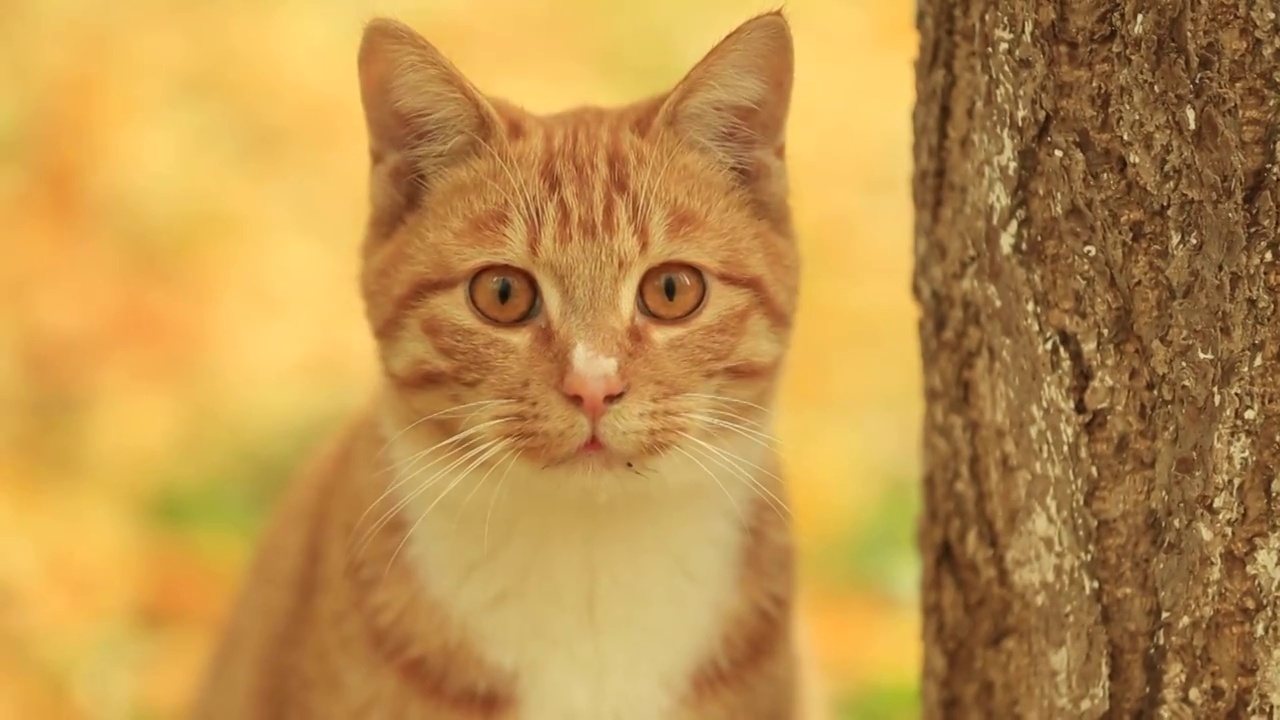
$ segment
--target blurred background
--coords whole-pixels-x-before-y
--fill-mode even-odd
[[[365,145],[353,61],[362,23],[376,13],[393,14],[419,28],[485,90],[543,111],[580,103],[621,103],[669,87],[726,32],[769,5],[755,0],[434,0],[326,3],[280,0],[163,1],[7,0],[0,2],[0,718],[155,719],[181,717],[266,513],[292,466],[368,394],[375,381],[373,354],[356,295],[356,248],[365,213]],[[842,718],[916,718],[916,674],[920,656],[914,540],[920,395],[914,305],[910,297],[910,113],[915,36],[911,0],[793,0],[787,5],[797,41],[797,78],[788,147],[805,268],[801,314],[781,403],[784,459],[793,482],[806,597],[828,682]]]

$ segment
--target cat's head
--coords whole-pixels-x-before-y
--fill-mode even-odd
[[[509,456],[543,468],[642,468],[674,453],[704,456],[721,438],[749,436],[772,395],[789,336],[797,296],[798,262],[787,202],[784,133],[792,83],[792,42],[785,18],[775,12],[752,19],[726,38],[669,92],[617,109],[586,108],[542,117],[483,94],[428,42],[400,23],[378,19],[366,29],[359,57],[361,91],[370,139],[372,207],[364,249],[363,294],[400,422],[419,420],[460,436],[455,445],[492,461]]]

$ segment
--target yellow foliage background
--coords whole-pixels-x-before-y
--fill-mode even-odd
[[[646,0],[632,3],[579,0],[439,0],[326,3],[285,0],[161,1],[10,0],[0,4],[0,718],[169,718],[181,715],[267,509],[291,466],[375,383],[373,356],[355,290],[356,248],[365,209],[365,144],[353,70],[361,24],[375,13],[395,14],[426,34],[484,89],[539,110],[624,101],[666,88],[734,25],[770,5],[742,0]],[[806,593],[829,683],[844,718],[912,718],[919,649],[914,538],[920,398],[915,309],[911,297],[910,112],[915,34],[910,0],[794,0],[787,6],[797,40],[797,78],[789,141],[795,208],[806,262],[801,316],[781,402],[784,461],[794,482]]]

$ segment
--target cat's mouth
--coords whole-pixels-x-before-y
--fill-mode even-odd
[[[628,460],[618,450],[605,444],[597,434],[593,433],[576,451],[566,458],[566,462],[574,462],[585,463],[591,467],[602,468],[622,467]]]
[[[569,451],[547,463],[544,468],[571,466],[580,466],[596,469],[622,468],[634,465],[634,458],[627,457],[626,453],[605,443],[597,434],[593,433],[575,449]]]

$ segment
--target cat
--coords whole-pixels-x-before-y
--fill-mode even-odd
[[[752,18],[721,41],[671,91],[618,108],[585,107],[542,116],[478,91],[429,41],[398,21],[377,18],[366,26],[357,59],[370,151],[370,211],[362,253],[362,292],[384,379],[379,394],[300,472],[276,511],[200,692],[193,715],[201,720],[309,718],[422,718],[445,720],[791,720],[821,716],[796,613],[791,528],[770,429],[775,392],[797,306],[799,263],[787,196],[784,138],[793,80],[793,43],[787,19],[775,11]]]

